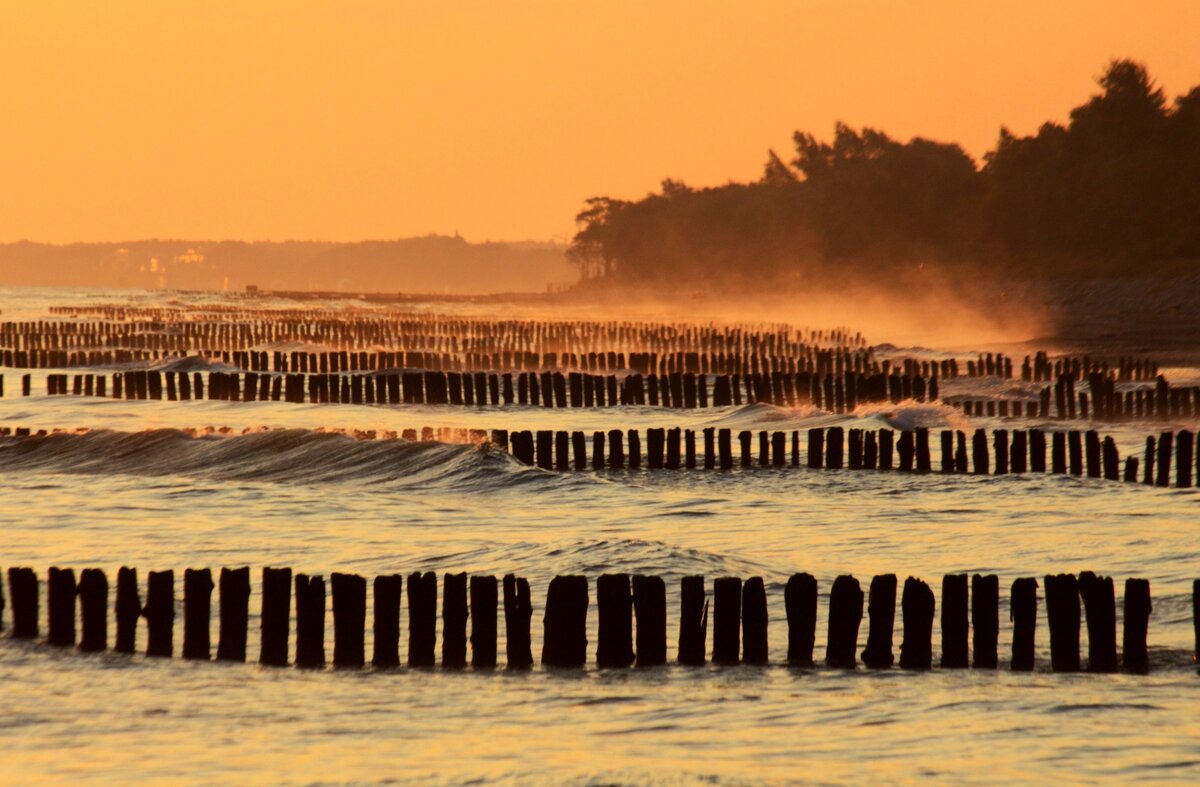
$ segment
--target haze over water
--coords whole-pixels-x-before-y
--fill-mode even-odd
[[[727,472],[626,470],[560,474],[527,467],[494,447],[359,439],[327,430],[397,430],[424,426],[584,430],[665,426],[789,430],[820,426],[965,428],[962,414],[942,403],[861,406],[853,416],[764,405],[676,411],[636,406],[573,410],[520,406],[365,406],[213,401],[167,402],[45,395],[44,374],[34,371],[33,397],[22,397],[8,369],[0,425],[94,430],[36,438],[1,438],[3,565],[119,568],[253,567],[249,654],[258,654],[258,569],[267,564],[319,575],[344,570],[366,576],[421,571],[524,575],[533,592],[533,653],[539,654],[546,586],[553,575],[622,572],[661,575],[667,584],[669,655],[674,662],[681,576],[763,576],[768,591],[771,666],[597,670],[595,596],[589,614],[589,666],[580,672],[535,667],[530,673],[408,669],[333,672],[83,654],[0,639],[0,677],[7,711],[1,735],[7,776],[114,781],[132,776],[200,782],[356,782],[398,779],[608,782],[918,781],[1195,779],[1200,770],[1194,709],[1200,686],[1192,659],[1191,586],[1196,564],[1197,492],[1050,475],[952,476],[752,467]],[[1000,669],[913,672],[787,668],[783,584],[797,570],[814,574],[820,583],[816,654],[823,657],[829,586],[838,574],[918,576],[938,589],[942,573],[996,573],[1001,585]],[[1015,577],[1083,571],[1152,581],[1151,675],[1051,675],[1044,603],[1039,610],[1036,672],[1009,672],[1008,588]],[[44,314],[49,304],[97,300],[96,293],[9,291],[0,292],[6,319]],[[1000,397],[1021,384],[985,378],[945,381],[943,396]],[[1128,456],[1139,451],[1145,423],[1102,425]],[[231,435],[189,436],[180,429],[230,426]],[[1035,422],[983,418],[979,425],[1016,429]],[[213,302],[213,297],[170,294],[161,300]]]

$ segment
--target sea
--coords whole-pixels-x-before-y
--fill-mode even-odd
[[[415,442],[380,435],[420,427],[595,430],[663,427],[804,430],[816,426],[909,429],[1027,428],[1046,425],[1018,418],[968,418],[944,402],[869,405],[849,415],[760,404],[691,410],[635,406],[580,410],[518,406],[330,405],[275,402],[157,401],[46,395],[45,371],[33,370],[33,396],[20,396],[20,370],[3,369],[0,426],[48,430],[44,437],[0,437],[0,566],[87,568],[157,570],[194,568],[251,567],[250,664],[81,653],[27,641],[0,635],[0,782],[165,782],[219,784],[471,783],[586,784],[939,783],[1200,781],[1200,679],[1194,657],[1192,581],[1200,576],[1200,492],[1063,475],[945,475],[749,467],[729,471],[625,469],[562,473],[525,466],[494,445]],[[667,582],[669,666],[601,670],[595,666],[596,621],[594,583],[588,618],[589,664],[582,669],[505,670],[502,624],[499,669],[302,670],[258,666],[258,570],[282,565],[310,574],[435,572],[525,576],[532,589],[533,654],[540,654],[546,586],[554,575],[620,573],[660,575]],[[937,592],[946,573],[997,574],[1001,589],[999,670],[790,668],[783,591],[789,575],[804,571],[819,579],[817,657],[824,653],[829,589],[838,575],[919,577]],[[1151,582],[1150,674],[1053,674],[1042,590],[1033,673],[1010,670],[1009,588],[1015,578],[1088,570],[1115,578],[1120,626],[1122,582],[1134,576]],[[675,665],[680,578],[728,576],[763,578],[769,601],[769,666]],[[50,306],[92,303],[221,303],[222,294],[0,289],[0,321],[47,318]],[[943,381],[942,397],[1004,398],[1033,389],[1019,380],[961,378]],[[1092,425],[1115,439],[1123,456],[1140,453],[1146,435],[1197,424],[1140,422]],[[967,358],[995,347],[947,345],[892,348],[897,355]],[[1196,368],[1166,369],[1171,382],[1197,379]],[[373,305],[348,299],[329,303],[365,310]],[[936,666],[941,632],[935,615],[933,637]]]

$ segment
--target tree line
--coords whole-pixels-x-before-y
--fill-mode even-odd
[[[1018,136],[1002,128],[996,146],[978,163],[958,145],[917,138],[903,143],[878,130],[837,125],[831,142],[796,131],[794,159],[787,163],[772,150],[759,180],[698,189],[668,178],[659,191],[635,201],[598,197],[587,200],[568,256],[585,278],[627,283],[694,279],[712,282],[782,283],[902,275],[924,266],[965,278],[1115,275],[1200,269],[1200,86],[1169,102],[1142,64],[1127,60],[1112,61],[1098,80],[1099,92],[1071,111],[1067,124],[1046,123],[1032,136]]]

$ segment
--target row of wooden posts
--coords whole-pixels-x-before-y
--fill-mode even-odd
[[[1200,482],[1200,452],[1195,451],[1195,434],[1187,430],[1146,437],[1143,474],[1139,476],[1139,457],[1127,457],[1122,476],[1119,452],[1111,436],[1102,437],[1095,431],[992,430],[976,429],[969,439],[964,431],[940,430],[940,472],[947,473],[994,475],[1047,472],[1137,482],[1165,487],[1171,485],[1173,460],[1175,487],[1188,488]],[[930,429],[899,430],[830,427],[808,429],[804,463],[810,468],[919,472],[932,472]],[[640,468],[643,464],[642,439],[638,429],[594,431],[589,442],[586,432],[557,430],[520,431],[492,430],[491,439],[526,464],[549,470],[570,470]],[[712,427],[701,429],[702,453],[698,453],[697,430],[677,428],[646,429],[645,464],[648,469],[730,469],[735,466],[734,429]],[[738,466],[793,467],[801,465],[801,432],[767,431],[738,430]],[[1050,437],[1050,461],[1047,465],[1047,437]]]
[[[852,412],[863,403],[937,400],[938,380],[892,374],[835,376],[802,374],[715,375],[709,383],[709,376],[677,372],[663,377],[635,374],[626,376],[555,372],[503,374],[414,371],[360,375],[312,374],[206,373],[142,371],[113,372],[110,388],[106,374],[51,374],[46,377],[48,395],[82,395],[117,398],[179,401],[207,399],[229,401],[284,401],[293,403],[414,404],[475,406],[520,404],[556,408],[583,408],[637,405],[686,409],[732,406],[760,402],[788,406],[814,405],[836,413]],[[31,375],[22,376],[22,395],[31,395]]]
[[[1046,575],[1044,584],[1053,671],[1080,671],[1081,602],[1086,615],[1089,672],[1148,672],[1147,634],[1152,606],[1148,579],[1125,580],[1122,651],[1118,658],[1115,592],[1112,578],[1085,573]],[[461,573],[443,575],[441,663],[446,668],[496,668],[498,609],[503,600],[507,668],[524,670],[534,665],[529,627],[533,612],[528,581],[510,574],[502,578]],[[677,662],[683,665],[769,663],[767,589],[762,578],[719,577],[712,582],[712,648],[707,648],[709,600],[703,576],[681,578]],[[605,573],[594,582],[599,615],[595,659],[598,667],[659,666],[668,663],[666,590],[662,577]],[[897,576],[886,574],[873,577],[866,596],[854,576],[838,576],[830,588],[825,663],[833,667],[893,667]],[[295,666],[313,668],[326,665],[326,581],[321,575],[294,574],[290,568],[262,569],[260,664],[287,666],[294,587]],[[399,667],[402,597],[407,599],[407,665],[428,668],[436,665],[438,581],[433,572],[378,576],[373,580],[373,667]],[[995,669],[999,666],[999,581],[996,575],[948,574],[942,582],[940,667]],[[104,570],[52,568],[47,580],[48,644],[65,648],[76,645],[76,611],[82,619],[78,648],[91,653],[108,649],[109,585]],[[122,567],[118,573],[114,608],[116,652],[135,653],[139,619],[146,619],[146,656],[174,656],[175,572],[150,571],[143,603],[135,568]],[[577,669],[587,664],[589,581],[584,575],[554,576],[546,592],[541,665]],[[353,574],[333,573],[329,582],[334,628],[333,666],[358,669],[366,665],[367,579]],[[923,670],[933,668],[934,591],[924,581],[909,576],[902,586],[900,668]],[[250,568],[223,568],[219,574],[218,660],[247,661]],[[813,665],[819,583],[811,574],[791,575],[784,590],[789,665]],[[213,574],[207,569],[186,569],[183,580],[183,658],[210,660]],[[1009,602],[1012,625],[1011,670],[1034,670],[1039,584],[1033,577],[1013,581]],[[39,580],[33,568],[8,569],[14,638],[39,638]],[[1200,650],[1200,579],[1193,584],[1195,629]],[[865,599],[869,626],[864,650],[857,652]]]

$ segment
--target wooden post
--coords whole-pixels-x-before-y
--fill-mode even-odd
[[[622,430],[615,429],[608,432],[608,448],[609,452],[608,463],[609,468],[620,469],[625,466],[623,436]]]
[[[905,669],[920,670],[927,670],[932,668],[931,638],[935,604],[934,593],[925,582],[909,576],[905,582],[901,604],[902,608],[904,633],[901,647],[900,666]]]
[[[582,431],[572,431],[571,436],[574,464],[575,471],[585,471],[588,467],[586,438]]]
[[[560,575],[552,579],[547,592],[546,608],[544,616],[544,640],[541,662],[547,667],[578,668],[584,666],[586,659],[587,634],[586,621],[588,602],[588,585],[586,576]]]
[[[922,473],[927,473],[931,471],[931,461],[930,454],[929,433],[928,429],[924,427],[918,427],[915,429],[916,453],[916,471]]]
[[[291,568],[276,568],[264,567],[262,573],[261,647],[260,656],[260,664],[272,666],[285,666],[288,662],[288,643],[290,627],[292,573]]]
[[[894,664],[893,643],[895,603],[897,579],[894,574],[873,576],[868,599],[869,628],[867,644],[861,655],[862,662],[868,667],[874,669],[886,669]]]
[[[1176,450],[1176,487],[1181,488],[1190,488],[1193,484],[1193,472],[1194,436],[1192,432],[1187,430],[1181,430],[1177,435]]]
[[[632,633],[633,601],[629,574],[604,574],[598,577],[596,587],[598,606],[598,638],[596,656],[597,666],[603,668],[621,668],[630,666],[634,660]]]
[[[843,455],[844,431],[842,427],[831,427],[828,431],[828,437],[826,449],[826,460],[825,465],[827,469],[842,469],[843,465]]]
[[[968,576],[964,574],[948,574],[943,576],[942,589],[942,607],[941,611],[942,653],[940,664],[941,668],[967,668],[969,664],[968,638],[969,634]]]
[[[889,471],[893,469],[893,460],[894,432],[890,429],[878,429],[879,451],[879,471]]]
[[[1110,673],[1117,671],[1115,594],[1111,577],[1099,577],[1092,572],[1086,571],[1080,574],[1078,584],[1085,611],[1089,642],[1088,672]]]
[[[443,578],[442,631],[442,663],[444,667],[455,668],[462,668],[466,666],[468,608],[467,585],[467,573],[445,574]]]
[[[705,591],[704,576],[684,576],[681,581],[681,607],[677,659],[681,665],[703,665],[706,661],[706,644],[707,636],[708,604]]]
[[[1009,436],[1007,430],[1003,429],[998,429],[993,431],[993,442],[995,458],[995,475],[1001,475],[1008,474],[1009,468]]]
[[[636,662],[639,667],[659,666],[665,664],[667,656],[665,584],[661,577],[653,576],[633,575],[632,580],[632,588],[634,612],[636,621]]]
[[[407,595],[409,630],[407,663],[411,667],[431,667],[435,665],[437,598],[437,578],[433,572],[414,572],[407,577]]]
[[[47,587],[48,627],[48,644],[61,647],[72,646],[76,643],[76,600],[77,590],[74,570],[51,567],[49,571]]]
[[[704,446],[704,468],[708,470],[714,469],[716,465],[716,456],[715,437],[716,429],[713,427],[707,427],[703,430]]]
[[[661,428],[651,428],[647,430],[647,467],[652,470],[661,469],[664,464],[665,440],[665,430]]]
[[[98,652],[107,649],[107,623],[108,581],[103,570],[90,568],[82,570],[78,586],[80,600],[82,624],[79,649],[84,652]]]
[[[403,590],[403,576],[398,574],[377,576],[373,579],[373,627],[374,639],[372,665],[377,668],[394,668],[399,666],[400,618]]]
[[[912,472],[914,468],[914,457],[915,449],[912,430],[902,430],[897,444],[897,448],[900,458],[899,469],[903,472]]]
[[[115,605],[116,635],[115,651],[132,655],[135,651],[136,627],[142,611],[136,569],[122,566],[118,571]]]
[[[1075,576],[1070,574],[1060,574],[1045,576],[1047,615],[1050,629],[1052,669],[1056,672],[1077,672],[1080,668],[1080,602],[1078,584]]]
[[[184,575],[184,629],[183,658],[190,659],[208,660],[211,656],[210,626],[211,612],[211,594],[214,587],[209,569],[186,569]]]
[[[324,666],[326,662],[324,645],[325,629],[326,592],[324,578],[318,575],[314,576],[298,573],[295,577],[296,621],[296,649],[295,666],[299,668],[319,668]]]
[[[731,430],[727,429],[719,429],[718,434],[719,466],[721,470],[729,470],[733,467],[731,440]]]
[[[973,462],[973,472],[977,475],[987,475],[989,472],[989,463],[986,431],[981,428],[974,430],[972,446]]]
[[[863,594],[857,579],[848,575],[841,575],[835,580],[830,595],[830,606],[826,656],[826,663],[830,666],[854,669],[857,662],[857,637],[863,609]]]
[[[39,584],[35,571],[30,568],[9,568],[8,573],[13,615],[12,637],[32,639],[37,638],[39,634]]]
[[[1126,580],[1125,586],[1124,603],[1123,660],[1125,671],[1144,675],[1148,670],[1147,636],[1149,615],[1152,611],[1149,580],[1143,579],[1131,579]]]
[[[175,614],[174,603],[174,570],[149,572],[148,579],[146,602],[142,612],[147,621],[148,633],[147,656],[170,658],[173,654],[173,626]]]
[[[1030,471],[1037,473],[1044,473],[1046,469],[1045,454],[1046,449],[1045,438],[1045,433],[1039,429],[1029,429]]]
[[[641,445],[638,430],[634,429],[627,430],[628,454],[629,459],[628,466],[632,469],[640,468],[641,464]]]
[[[1080,432],[1072,430],[1067,433],[1069,464],[1069,472],[1073,475],[1082,477],[1083,471],[1082,438]]]
[[[1062,432],[1054,432],[1052,435],[1052,473],[1057,474],[1064,474],[1067,472],[1066,467],[1066,435]]]
[[[785,589],[785,601],[789,636],[788,663],[797,666],[810,666],[813,662],[813,648],[814,644],[817,608],[817,583],[815,578],[807,573],[797,573],[790,577]]]
[[[471,664],[474,669],[494,669],[497,663],[497,618],[498,584],[495,576],[470,576],[470,609],[471,633],[470,637],[472,654]]]
[[[1010,616],[1013,623],[1013,632],[1011,669],[1015,671],[1033,671],[1035,662],[1035,642],[1037,611],[1037,580],[1032,578],[1019,578],[1012,584],[1010,606]]]
[[[820,428],[809,428],[808,435],[807,466],[814,469],[822,467],[824,451],[824,430]]]
[[[953,432],[950,430],[942,430],[940,433],[940,440],[942,461],[941,462],[941,471],[948,474],[954,472],[954,461]]]
[[[217,651],[217,660],[245,662],[247,654],[248,615],[249,607],[250,585],[249,567],[242,567],[237,569],[222,568],[219,580],[219,641]]]
[[[748,429],[739,432],[738,436],[740,448],[740,462],[742,467],[750,467],[752,463],[751,433]]]
[[[333,572],[330,577],[334,630],[333,666],[341,668],[362,668],[365,662],[365,649],[364,642],[366,611],[366,579],[358,575]]]
[[[761,577],[750,577],[745,583],[742,589],[742,637],[743,661],[748,664],[763,665],[768,664],[768,617],[765,587]]]
[[[1168,487],[1170,482],[1173,439],[1174,435],[1170,432],[1163,432],[1157,440],[1157,468],[1156,485],[1160,487]]]
[[[714,580],[714,620],[713,624],[714,644],[712,659],[715,664],[732,665],[740,662],[740,625],[742,580],[736,577],[721,577]]]
[[[998,611],[999,589],[998,577],[994,575],[982,575],[976,574],[972,577],[971,600],[971,618],[973,626],[973,666],[977,669],[996,669],[998,665],[998,642],[999,620]]]
[[[504,606],[506,633],[506,656],[508,669],[529,669],[533,664],[530,641],[530,622],[532,611],[528,581],[508,573],[503,578]]]

